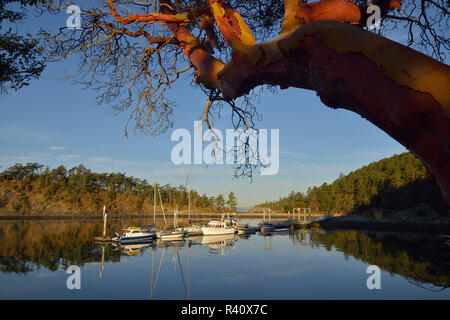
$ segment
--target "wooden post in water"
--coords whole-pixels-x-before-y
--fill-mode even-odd
[[[103,223],[104,221],[103,230],[103,236],[105,239],[106,234],[106,230],[107,214],[105,213],[105,209],[106,209],[104,205],[103,208],[103,221],[104,219]]]
[[[105,250],[105,246],[106,245],[102,244],[102,257],[100,267],[100,278],[102,278],[102,271],[104,268],[104,260]]]
[[[174,212],[174,228],[177,228],[178,224],[177,218],[177,214],[178,213]]]

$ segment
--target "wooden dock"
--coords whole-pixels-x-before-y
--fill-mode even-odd
[[[112,240],[114,239],[110,236],[98,236],[93,238],[95,239],[93,240],[100,242],[114,242],[117,240]]]

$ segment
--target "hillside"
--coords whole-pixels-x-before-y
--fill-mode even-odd
[[[63,165],[52,170],[37,163],[29,163],[25,165],[17,164],[0,173],[0,214],[11,214],[52,215],[68,213],[87,214],[97,214],[102,211],[103,205],[107,205],[107,211],[113,213],[125,213],[130,214],[153,213],[153,207],[154,187],[145,180],[127,176],[121,173],[95,173],[81,165],[68,170]],[[161,212],[160,197],[166,211],[172,211],[176,209],[187,211],[189,199],[189,193],[184,186],[173,187],[167,184],[158,186],[160,193],[156,195],[157,212]],[[228,211],[226,204],[236,207],[237,203],[231,191],[227,202],[220,193],[217,197],[198,194],[195,190],[191,190],[191,213],[202,212]]]
[[[412,154],[407,152],[372,163],[346,175],[342,175],[330,184],[324,183],[319,187],[309,188],[306,193],[292,191],[288,196],[281,198],[277,201],[267,202],[255,206],[250,210],[257,211],[265,207],[284,212],[291,212],[294,207],[310,207],[314,212],[329,213],[360,213],[372,208],[381,208],[391,210],[401,210],[411,208],[421,204],[425,204],[441,214],[448,214],[448,209],[443,200],[439,187],[432,176],[428,173],[421,161]]]

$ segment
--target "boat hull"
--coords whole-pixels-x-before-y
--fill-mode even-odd
[[[203,235],[203,232],[202,227],[185,227],[184,230],[185,233],[190,236],[201,235]]]
[[[229,234],[233,234],[235,233],[235,229],[233,228],[214,228],[204,227],[203,229],[202,227],[203,235],[207,236],[210,235],[220,235]]]
[[[241,228],[243,229],[238,229],[238,234],[251,234],[256,233],[256,228]]]
[[[146,235],[131,237],[121,237],[119,241],[121,242],[119,243],[132,243],[144,241],[152,241],[155,237],[155,235],[153,234],[148,234],[150,235]]]
[[[161,234],[161,239],[164,240],[174,240],[183,239],[185,235],[184,233],[173,233],[169,234]]]

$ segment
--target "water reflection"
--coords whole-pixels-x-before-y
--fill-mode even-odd
[[[235,251],[250,256],[260,250],[269,252],[273,250],[282,250],[287,252],[283,257],[287,262],[295,255],[294,246],[299,250],[309,250],[313,253],[338,251],[346,257],[351,257],[362,262],[379,266],[382,270],[405,277],[411,284],[430,290],[443,290],[450,285],[450,248],[447,242],[448,238],[437,235],[414,233],[341,231],[332,232],[323,230],[276,230],[272,232],[240,235],[206,236],[197,236],[178,241],[158,241],[123,245],[113,244],[99,244],[94,242],[94,237],[102,232],[102,222],[77,222],[39,221],[17,222],[6,221],[0,223],[0,273],[5,275],[10,274],[26,274],[44,268],[53,272],[73,264],[81,266],[92,262],[99,263],[99,277],[105,276],[105,265],[119,263],[127,259],[135,259],[140,256],[146,258],[151,254],[151,274],[150,297],[154,297],[158,284],[162,266],[167,267],[163,262],[166,257],[172,255],[173,273],[172,277],[178,277],[186,300],[190,298],[192,262],[191,249],[198,248],[195,255],[203,260],[201,268],[208,268],[205,262],[212,261],[212,268],[219,267],[221,262],[214,260],[204,260],[205,255],[223,257],[223,259],[236,259],[231,253]],[[118,230],[123,226],[123,221],[113,221],[109,227],[113,230]],[[277,239],[288,239],[286,245],[281,246]],[[166,285],[159,282],[160,290]],[[284,266],[280,260],[280,269]],[[182,260],[179,256],[183,252]]]
[[[209,248],[209,253],[214,254],[218,254],[219,252],[223,256],[225,255],[225,251],[229,252],[229,248],[233,247],[235,241],[239,240],[238,239],[237,235],[233,234],[228,234],[224,235],[216,235],[206,236],[202,237],[201,245],[207,245]],[[228,250],[223,250],[226,248]]]

